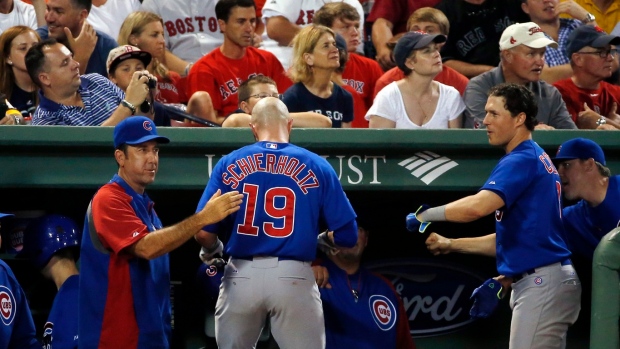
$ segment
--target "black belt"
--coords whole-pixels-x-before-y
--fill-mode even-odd
[[[532,268],[534,269],[530,269],[521,274],[513,276],[512,279],[514,284],[523,278],[535,273],[536,272],[536,268]],[[567,259],[559,263],[563,266],[569,265],[572,265],[572,263],[570,259]]]

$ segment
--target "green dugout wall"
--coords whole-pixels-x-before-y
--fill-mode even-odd
[[[452,264],[475,271],[484,279],[495,275],[495,263],[489,258],[459,255],[431,256],[424,247],[425,235],[406,232],[404,225],[405,215],[423,203],[437,205],[474,193],[482,184],[503,154],[502,150],[489,146],[484,130],[368,130],[294,129],[290,141],[327,158],[338,174],[342,184],[358,213],[373,230],[365,258],[368,263],[395,259],[422,258],[440,264]],[[41,210],[68,215],[81,224],[90,198],[116,171],[112,142],[112,127],[22,127],[0,126],[0,212]],[[170,138],[172,143],[162,146],[160,153],[160,168],[155,182],[148,191],[164,224],[169,225],[193,213],[212,168],[222,155],[254,141],[250,129],[160,128],[160,133]],[[197,348],[211,343],[203,336],[201,307],[205,302],[193,283],[198,265],[197,243],[190,241],[171,254],[172,279],[175,296],[175,347]],[[506,348],[508,339],[510,312],[506,299],[492,319],[452,327],[440,333],[426,329],[423,335],[415,335],[418,348]],[[534,138],[552,158],[561,142],[576,137],[587,137],[599,143],[605,151],[608,164],[614,174],[620,173],[620,133],[609,131],[535,131]],[[26,262],[5,253],[1,256],[10,262],[28,293],[37,323],[43,322],[55,291]],[[591,266],[586,261],[574,260],[584,284],[584,297],[580,319],[569,334],[568,348],[587,348],[589,324],[589,283]],[[450,237],[483,235],[493,232],[494,220],[488,217],[478,222],[462,225],[445,223],[433,225],[431,230]],[[424,299],[410,297],[408,312],[419,315],[412,325],[432,328],[431,322],[437,321],[437,313],[442,314],[441,304],[433,311],[422,306]],[[471,290],[464,289],[462,312],[468,311],[467,299]]]

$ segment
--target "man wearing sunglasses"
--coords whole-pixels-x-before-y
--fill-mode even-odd
[[[620,97],[620,86],[613,85],[603,81],[610,76],[618,67],[617,53],[615,46],[620,44],[620,37],[606,34],[602,29],[596,26],[581,26],[574,30],[568,38],[567,54],[570,58],[573,74],[570,78],[558,81],[554,85],[560,92],[573,119],[580,129],[620,129],[620,116],[616,113]]]

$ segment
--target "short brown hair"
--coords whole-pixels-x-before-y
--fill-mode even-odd
[[[360,16],[356,9],[352,6],[346,3],[342,2],[334,2],[332,3],[328,3],[324,5],[314,14],[313,21],[314,24],[321,25],[331,28],[333,24],[336,19],[344,19],[352,21],[360,21]]]
[[[269,84],[277,87],[276,82],[269,77],[262,75],[257,75],[248,79],[241,84],[238,89],[238,102],[240,103],[249,99],[251,95],[253,87],[259,84]]]
[[[429,22],[434,23],[438,25],[442,34],[447,35],[449,34],[450,25],[449,21],[443,12],[437,9],[430,7],[422,7],[412,13],[407,22],[407,31],[411,31],[411,27],[413,26],[413,23],[420,22]]]

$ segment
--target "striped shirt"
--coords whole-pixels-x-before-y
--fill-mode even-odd
[[[84,107],[63,105],[46,98],[40,90],[39,95],[40,103],[35,112],[32,118],[32,125],[56,125],[79,126],[96,126],[100,125],[112,115],[124,98],[124,92],[106,78],[98,74],[94,73],[81,76],[81,84],[77,92],[80,94]]]
[[[566,51],[566,47],[568,43],[568,37],[574,29],[582,25],[581,21],[573,19],[560,18],[560,28],[558,34],[558,48],[556,49],[548,45],[545,52],[545,58],[546,64],[550,67],[570,63],[570,57],[567,56]],[[545,34],[546,37],[554,41],[549,35]]]

